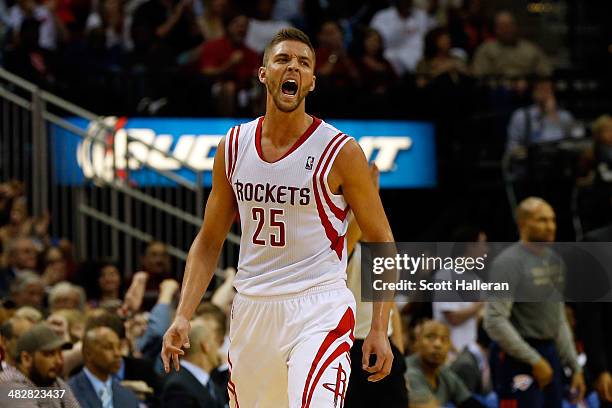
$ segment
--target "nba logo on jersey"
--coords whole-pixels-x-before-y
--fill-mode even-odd
[[[306,162],[305,169],[308,170],[312,170],[313,168],[313,163],[315,158],[312,156],[308,156]]]

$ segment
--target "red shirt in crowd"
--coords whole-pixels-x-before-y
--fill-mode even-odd
[[[200,70],[207,68],[217,68],[223,66],[230,58],[234,51],[242,51],[243,55],[243,60],[234,66],[222,76],[223,79],[235,81],[238,88],[245,88],[249,86],[249,81],[255,74],[261,63],[259,55],[254,51],[243,44],[237,48],[227,37],[209,41],[205,43],[202,49],[200,60]]]

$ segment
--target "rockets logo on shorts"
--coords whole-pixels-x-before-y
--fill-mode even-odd
[[[225,165],[226,175],[236,197],[242,230],[239,263],[235,283],[238,292],[248,295],[275,295],[297,293],[312,287],[336,282],[345,279],[346,259],[345,238],[349,208],[343,196],[330,190],[326,180],[342,147],[352,138],[319,119],[313,118],[312,124],[306,131],[281,158],[273,162],[266,161],[261,146],[262,129],[265,119],[261,117],[253,121],[233,128],[228,133],[225,140]]]
[[[347,372],[343,368],[340,362],[337,367],[333,367],[337,371],[336,382],[334,383],[324,383],[323,386],[326,389],[334,393],[334,408],[338,407],[338,402],[340,402],[340,406],[343,406],[344,402],[347,385]]]

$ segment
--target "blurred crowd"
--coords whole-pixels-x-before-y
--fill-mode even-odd
[[[457,99],[473,97],[475,80],[485,78],[494,82],[502,77],[519,96],[523,95],[530,76],[550,76],[554,66],[539,46],[521,37],[514,15],[506,11],[488,14],[480,0],[451,1],[373,0],[360,2],[308,0],[57,0],[3,0],[0,4],[0,30],[2,63],[7,69],[101,113],[156,115],[251,116],[260,112],[263,94],[255,76],[265,46],[274,33],[284,27],[294,26],[306,32],[315,43],[317,58],[317,91],[312,95],[311,110],[330,116],[377,116],[390,117],[426,114],[436,107],[434,102],[441,93],[447,94],[448,106],[463,110]]]
[[[75,260],[74,242],[49,235],[48,215],[38,218],[29,216],[26,196],[20,181],[1,183],[0,220],[1,267],[0,272],[0,372],[1,406],[9,402],[8,391],[13,390],[31,390],[43,387],[65,391],[61,398],[51,401],[51,406],[73,407],[84,406],[120,407],[159,406],[177,407],[191,406],[224,407],[227,400],[227,319],[234,292],[232,284],[235,271],[229,267],[205,297],[192,322],[191,348],[185,357],[186,369],[162,378],[160,354],[163,334],[171,322],[180,285],[164,243],[155,240],[147,244],[140,259],[140,271],[127,276],[112,260]],[[185,371],[192,372],[199,379],[206,375],[205,387],[185,381]],[[31,395],[26,406],[40,406]]]
[[[0,277],[0,402],[12,390],[65,390],[54,406],[151,407],[226,407],[230,365],[227,359],[228,337],[235,270],[231,267],[216,276],[191,322],[190,345],[181,361],[181,371],[164,374],[160,356],[162,337],[172,320],[179,294],[180,282],[164,243],[153,240],[143,248],[137,272],[120,270],[114,261],[75,259],[75,243],[50,235],[48,216],[33,217],[28,214],[27,198],[22,183],[15,181],[0,184],[0,235],[2,267]],[[361,367],[361,343],[368,333],[373,305],[361,301],[361,268],[360,229],[352,221],[347,238],[349,254],[348,285],[357,299],[355,345],[351,351],[353,367],[344,405],[350,408],[379,406],[390,407],[540,407],[543,400],[555,407],[607,407],[612,403],[612,360],[611,303],[596,303],[446,302],[427,296],[416,301],[398,297],[394,306],[388,332],[395,358],[390,378],[378,383],[370,383]],[[555,240],[557,227],[554,208],[541,198],[531,197],[519,202],[516,217],[521,242],[495,259],[491,272],[503,267],[524,289],[530,285],[532,268],[549,268],[564,261],[540,248],[538,243]],[[459,223],[450,238],[459,243],[452,256],[479,257],[489,252],[487,233],[479,226]],[[612,225],[585,234],[586,241],[612,241]],[[422,271],[429,280],[452,279],[453,270]],[[378,180],[377,168],[372,167],[373,179]],[[34,398],[24,406],[37,406]]]
[[[486,13],[480,0],[449,1],[373,0],[360,2],[311,0],[0,0],[0,64],[9,70],[99,114],[178,116],[252,116],[263,112],[264,94],[255,76],[265,44],[277,30],[290,25],[305,30],[315,42],[317,89],[308,99],[308,110],[323,117],[415,118],[435,121],[443,188],[464,189],[480,176],[465,169],[486,159],[503,159],[504,177],[512,200],[537,194],[551,204],[528,200],[517,214],[518,227],[528,237],[540,228],[533,218],[553,209],[558,238],[612,242],[612,118],[602,110],[576,111],[562,102],[565,83],[556,77],[554,64],[536,43],[524,39],[511,12]],[[227,401],[229,312],[233,294],[233,268],[216,277],[192,321],[191,343],[180,372],[163,376],[160,362],[161,337],[172,320],[180,279],[163,242],[153,241],[143,248],[135,271],[120,270],[114,259],[77,259],[76,242],[50,234],[50,215],[30,216],[26,189],[18,180],[0,183],[0,389],[50,387],[67,390],[60,406],[147,407],[224,407]],[[550,342],[537,341],[550,335],[550,321],[532,310],[517,316],[503,307],[474,303],[423,302],[397,305],[390,334],[396,355],[395,377],[375,402],[358,392],[369,388],[356,362],[345,406],[407,407],[409,394],[413,405],[427,407],[453,403],[458,407],[497,406],[509,389],[528,391],[548,382],[567,407],[581,393],[591,408],[612,402],[611,312],[609,306],[566,305],[552,326],[569,328],[572,340],[561,345],[567,354],[560,360]],[[445,240],[470,242],[463,250],[473,255],[485,250],[487,235],[483,228],[445,224]],[[500,319],[511,320],[524,344],[518,351],[505,341]],[[526,362],[539,368],[537,377],[522,377]],[[460,170],[445,180],[444,169],[455,163]],[[413,222],[396,216],[394,229]],[[497,365],[515,363],[511,370]]]
[[[560,234],[566,240],[578,235],[572,215],[584,216],[584,231],[608,221],[609,202],[604,197],[608,182],[600,183],[600,163],[610,163],[608,137],[597,137],[608,128],[603,117],[593,129],[590,124],[612,106],[612,87],[607,76],[597,79],[605,65],[588,67],[584,80],[564,62],[545,53],[537,36],[525,37],[526,19],[477,0],[370,0],[361,2],[310,0],[42,0],[0,0],[0,65],[100,115],[182,117],[220,116],[251,117],[264,113],[265,93],[256,76],[265,44],[280,28],[294,26],[305,31],[315,43],[317,88],[308,98],[308,112],[325,119],[338,117],[428,120],[435,124],[439,186],[457,196],[491,175],[487,163],[496,163],[507,153],[505,173],[507,189],[517,196],[536,193],[553,202],[561,217]]]

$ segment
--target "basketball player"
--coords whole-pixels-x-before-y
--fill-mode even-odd
[[[165,371],[169,372],[171,363],[179,370],[179,357],[188,346],[189,321],[211,279],[225,238],[238,210],[240,216],[242,232],[238,270],[235,280],[237,294],[232,306],[228,363],[230,367],[229,393],[232,408],[339,407],[343,405],[350,372],[349,350],[354,340],[355,300],[346,286],[346,235],[349,208],[353,211],[367,241],[392,242],[393,237],[378,194],[370,178],[367,161],[357,142],[325,122],[305,113],[305,96],[315,89],[315,54],[308,37],[298,29],[285,29],[277,33],[266,48],[258,76],[267,89],[266,116],[232,128],[220,143],[214,161],[212,190],[207,202],[203,224],[189,251],[180,301],[174,321],[164,336],[162,355]],[[374,305],[371,329],[363,345],[363,368],[370,373],[369,381],[381,381],[390,371],[393,357],[387,336],[390,303],[381,302]]]

